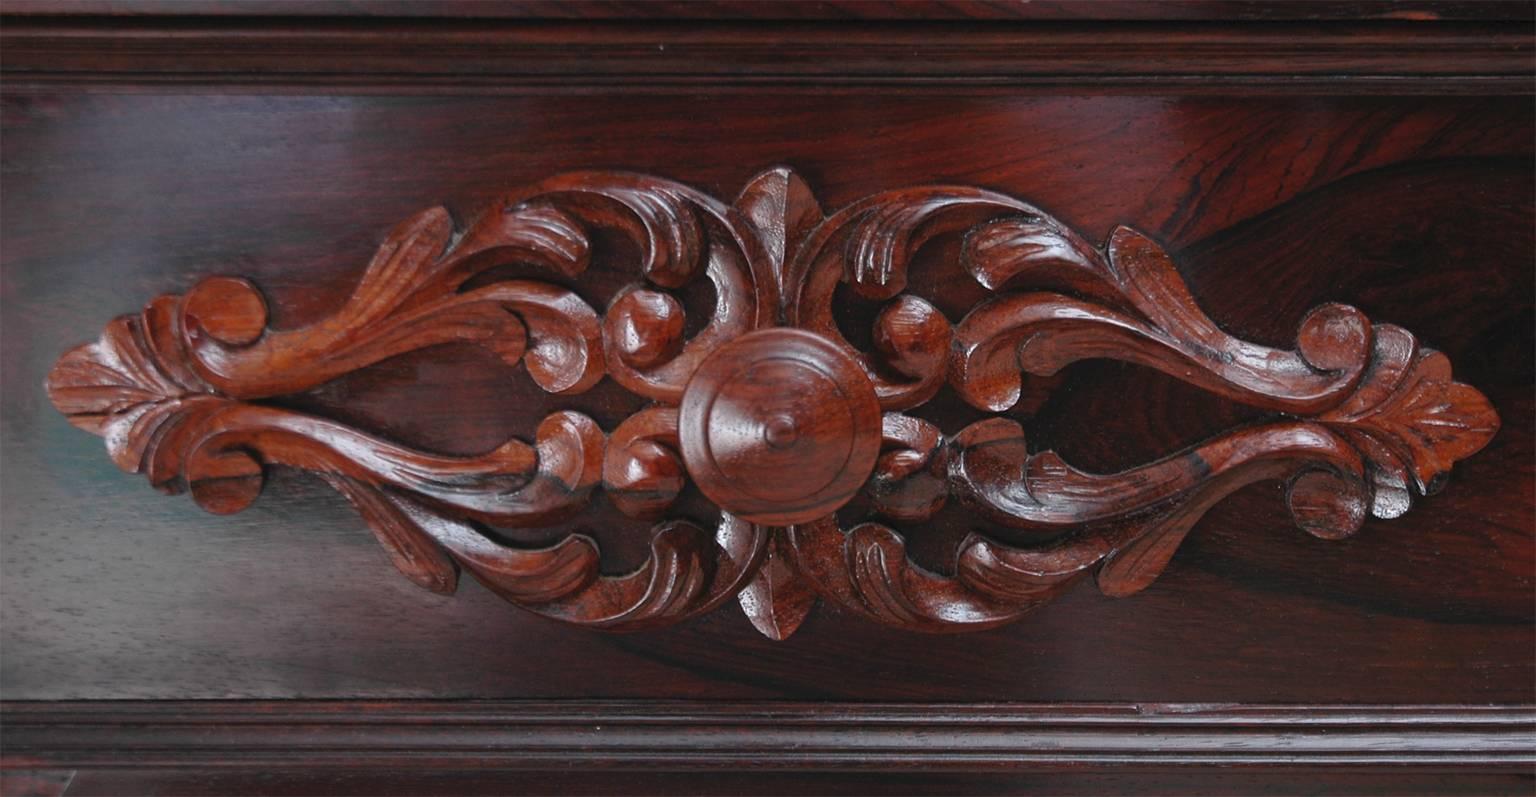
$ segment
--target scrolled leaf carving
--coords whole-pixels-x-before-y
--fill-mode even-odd
[[[732,205],[666,179],[619,173],[564,174],[500,199],[459,233],[445,209],[428,209],[390,230],[345,303],[303,328],[273,329],[262,289],[239,276],[214,276],[109,323],[97,341],[66,352],[47,379],[50,399],[71,423],[104,438],[113,463],[214,513],[238,512],[258,498],[267,467],[293,467],[320,476],[358,510],[398,570],[426,589],[451,594],[465,571],[505,600],[556,620],[613,631],[652,628],[700,615],[734,597],[760,632],[784,640],[804,623],[818,600],[891,626],[939,633],[1007,624],[1091,576],[1105,595],[1126,596],[1150,587],[1202,515],[1235,490],[1260,480],[1283,480],[1293,523],[1321,539],[1355,534],[1370,516],[1393,519],[1445,484],[1455,463],[1481,450],[1498,430],[1498,415],[1481,392],[1453,380],[1449,360],[1398,326],[1372,323],[1355,307],[1324,303],[1302,318],[1290,349],[1236,339],[1202,311],[1168,253],[1148,236],[1120,226],[1100,248],[1034,206],[988,190],[944,185],[885,192],[826,215],[803,179],[782,167],[757,176]],[[466,457],[419,451],[340,422],[267,403],[404,353],[447,343],[480,345],[554,396],[583,392],[606,377],[652,403],[607,430],[577,411],[549,411],[533,434]],[[1073,361],[1108,358],[1144,366],[1267,413],[1263,419],[1119,473],[1086,473],[1052,451],[1031,450],[1019,420],[998,414],[950,431],[909,412],[946,388],[982,412],[1004,413]],[[647,559],[629,573],[603,573],[597,539],[575,530],[546,548],[510,544],[498,528],[558,526],[602,495],[625,514],[652,524]],[[908,272],[922,247],[942,236],[959,236],[961,265],[991,296],[955,323],[926,298],[906,292]],[[944,573],[915,563],[896,524],[922,524],[951,504],[1042,542],[1017,545],[972,532]],[[636,276],[599,312],[572,289],[594,263],[596,235],[628,241]],[[845,338],[836,325],[838,285],[880,303],[866,352]],[[690,325],[679,290],[708,279],[716,297],[708,318]],[[712,522],[672,515],[691,489],[720,507]],[[836,513],[862,492],[870,517],[843,529]],[[515,279],[485,272],[519,265]]]

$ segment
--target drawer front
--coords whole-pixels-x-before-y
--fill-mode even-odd
[[[1198,58],[1224,46],[1232,76],[1196,83],[1145,51],[1105,61],[1110,78],[1058,59],[1023,77],[982,59],[1007,50],[1004,32],[974,30],[973,73],[911,75],[887,58],[908,40],[877,30],[836,56],[839,75],[789,63],[775,80],[748,80],[771,32],[748,28],[705,69],[698,37],[686,24],[653,34],[693,57],[649,82],[630,41],[586,45],[615,59],[501,78],[465,52],[385,64],[386,45],[366,45],[350,78],[302,35],[287,40],[297,55],[263,54],[266,39],[199,54],[147,27],[145,52],[116,47],[111,61],[30,17],[4,93],[3,412],[4,655],[0,669],[7,700],[599,700],[622,717],[684,699],[752,711],[763,700],[809,712],[854,703],[1023,704],[1162,705],[1389,705],[1437,728],[1426,706],[1536,704],[1533,547],[1533,146],[1536,130],[1528,75],[1421,75],[1405,90],[1390,74],[1413,66],[1409,33],[1388,50],[1365,34],[1335,80],[1290,54],[1257,77],[1240,69],[1238,44],[1183,42]],[[783,166],[826,216],[883,191],[963,185],[1025,202],[1102,254],[1126,227],[1159,252],[1215,328],[1266,350],[1292,352],[1313,308],[1339,302],[1437,352],[1496,412],[1498,429],[1477,453],[1424,449],[1459,461],[1400,517],[1368,517],[1344,540],[1303,533],[1286,507],[1293,470],[1236,484],[1197,521],[1156,578],[1125,597],[1087,577],[1007,624],[966,634],[920,634],[828,597],[777,595],[785,620],[730,600],[690,620],[622,635],[569,626],[507,604],[466,572],[450,596],[404,579],[363,518],[311,468],[268,467],[260,498],[235,515],[211,515],[186,496],[164,496],[113,464],[96,437],[71,427],[42,388],[61,355],[160,294],[187,294],[204,276],[240,276],[259,289],[273,331],[323,323],[349,301],[379,247],[422,210],[442,205],[461,232],[499,200],[567,172],[647,174],[727,207],[757,175]],[[516,438],[532,442],[550,413],[580,412],[609,434],[656,399],[610,377],[579,393],[553,393],[482,346],[423,346],[255,401],[277,412],[311,414],[432,455],[474,457]],[[1084,473],[1114,474],[1308,413],[1242,398],[1174,368],[1086,355],[1049,376],[1029,375],[1017,406],[985,412],[949,383],[906,411],[948,436],[991,417],[1016,421],[1030,453],[1052,450]],[[921,518],[893,519],[863,493],[838,510],[844,529],[873,518],[899,533],[912,568],[953,581],[974,533],[1026,549],[1047,539],[955,496]],[[648,565],[655,526],[595,491],[573,516],[495,534],[504,546],[544,547],[579,532],[595,539],[608,577]],[[979,223],[951,224],[910,253],[905,291],[954,326],[996,294],[965,269]],[[642,275],[642,254],[619,226],[592,235],[585,272],[507,264],[476,279],[541,279],[602,313]],[[830,300],[837,332],[860,351],[876,352],[881,299],[841,283]],[[689,482],[667,516],[713,529],[725,504],[688,462]],[[719,288],[700,278],[672,291],[688,337],[722,313]],[[1528,713],[1469,719],[1485,741],[1527,727]],[[960,751],[990,733],[983,722],[953,744]],[[1236,29],[1274,52],[1261,25]],[[1295,722],[1341,723],[1320,708]],[[967,41],[945,28],[927,46]],[[1123,514],[1133,520],[1161,505],[1144,501]],[[151,63],[157,45],[181,60]],[[71,765],[39,753],[28,765]],[[979,707],[948,711],[974,724]],[[535,36],[510,22],[500,36]],[[778,641],[764,626],[793,623]],[[1045,73],[1077,70],[1070,85]]]

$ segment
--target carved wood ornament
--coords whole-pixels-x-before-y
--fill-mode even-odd
[[[736,597],[756,627],[775,640],[791,635],[818,597],[893,627],[939,632],[993,628],[1040,606],[1089,573],[1108,596],[1132,595],[1154,581],[1195,522],[1223,497],[1256,480],[1288,479],[1288,505],[1297,526],[1324,539],[1347,536],[1368,515],[1396,518],[1493,437],[1499,419],[1481,392],[1452,380],[1449,361],[1400,327],[1372,323],[1356,308],[1327,303],[1305,316],[1292,351],[1233,339],[1199,309],[1168,255],[1150,238],[1122,226],[1097,248],[1031,204],[971,187],[918,187],[875,195],[827,216],[799,177],[781,168],[756,177],[732,206],[670,180],[619,173],[569,173],[503,199],[459,235],[445,209],[426,210],[392,230],[349,299],[331,316],[302,329],[270,330],[262,292],[243,278],[208,277],[182,296],[163,295],[59,359],[46,384],[53,403],[74,425],[104,437],[114,463],[217,514],[237,512],[257,498],[267,464],[315,472],[355,505],[402,573],[429,590],[452,593],[461,567],[508,601],[556,620],[626,631],[680,622]],[[479,456],[441,456],[404,447],[331,420],[263,404],[414,349],[466,341],[487,348],[552,394],[580,393],[607,376],[653,403],[608,432],[575,411],[544,417],[533,443],[515,439]],[[1090,357],[1130,361],[1276,415],[1270,422],[1245,427],[1121,474],[1086,474],[1050,451],[1030,451],[1021,424],[1002,415],[949,431],[906,413],[947,387],[978,409],[1003,414],[1018,402],[1026,382]],[[1049,543],[1022,548],[974,533],[961,544],[951,577],[926,570],[907,558],[903,536],[876,520],[841,529],[834,512],[864,490],[877,518],[906,522],[927,520],[947,501],[962,501],[1000,525],[1054,533]],[[602,574],[595,540],[575,533],[549,548],[518,548],[493,539],[482,528],[551,526],[594,499],[598,487],[627,515],[656,522],[648,561],[630,574]],[[523,278],[465,287],[475,275],[507,262],[531,263],[574,279],[590,264],[592,234],[626,235],[641,251],[640,276],[600,313],[566,288]],[[962,265],[993,295],[954,325],[927,300],[904,292],[909,260],[927,240],[963,233]],[[838,285],[884,304],[875,322],[873,352],[850,345],[833,319]],[[716,308],[700,332],[687,337],[678,289],[699,278],[713,283]],[[666,516],[688,480],[722,510],[715,530]]]

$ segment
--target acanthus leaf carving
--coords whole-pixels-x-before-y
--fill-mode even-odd
[[[565,174],[500,199],[458,235],[445,209],[421,212],[390,231],[349,298],[333,314],[301,328],[270,329],[268,299],[246,279],[216,275],[108,324],[99,340],[65,353],[48,378],[49,397],[72,424],[103,437],[114,463],[215,513],[239,512],[258,497],[267,466],[294,467],[320,476],[360,512],[397,569],[425,589],[451,594],[462,570],[508,601],[560,621],[613,630],[651,629],[701,614],[734,597],[763,634],[784,640],[802,624],[818,599],[889,625],[937,633],[990,627],[1014,620],[1091,575],[1105,595],[1126,596],[1151,586],[1202,515],[1232,492],[1255,481],[1282,479],[1294,523],[1327,540],[1356,533],[1368,515],[1392,519],[1444,485],[1453,465],[1489,443],[1499,418],[1483,394],[1453,380],[1449,360],[1393,324],[1374,325],[1356,308],[1324,303],[1302,319],[1293,349],[1267,347],[1231,336],[1201,310],[1167,251],[1145,235],[1121,226],[1099,248],[1033,205],[979,188],[938,186],[880,193],[827,216],[800,176],[782,167],[757,176],[730,206],[679,183],[632,174]],[[339,422],[266,403],[404,353],[444,343],[481,345],[555,396],[583,392],[605,377],[654,402],[606,432],[587,415],[559,410],[544,417],[532,442],[514,439],[474,456],[448,456],[412,449]],[[1144,366],[1271,414],[1265,419],[1120,473],[1085,473],[1051,451],[1032,451],[1019,421],[999,414],[949,433],[909,412],[946,387],[980,410],[1000,414],[1045,388],[1067,363],[1104,357]],[[574,531],[547,548],[506,543],[496,528],[559,525],[602,493],[627,515],[653,523],[648,559],[627,574],[602,573],[597,540]],[[956,501],[999,525],[1027,530],[1045,541],[1017,546],[974,532],[961,543],[949,575],[916,564],[895,524],[923,523]],[[960,261],[981,287],[995,294],[954,323],[926,299],[905,292],[913,257],[932,239],[961,235]],[[637,253],[636,278],[600,313],[573,291],[537,277],[542,272],[576,283],[592,264],[596,233],[625,237]],[[845,340],[834,319],[838,285],[880,302],[867,352]],[[714,286],[715,308],[693,335],[678,291],[704,278]],[[690,484],[721,508],[713,529],[669,515]],[[872,517],[843,530],[835,513],[862,491]],[[478,278],[501,265],[530,266],[535,276]]]

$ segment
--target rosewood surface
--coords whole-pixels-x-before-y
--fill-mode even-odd
[[[890,62],[924,31],[872,31],[822,62],[753,82],[784,30],[711,26],[705,38],[740,33],[711,59],[659,61],[654,82],[641,68],[657,43],[686,49],[687,39],[661,22],[629,43],[594,33],[585,77],[575,58],[539,74],[533,43],[442,49],[448,27],[424,25],[414,67],[365,59],[349,74],[333,39],[289,36],[269,19],[196,29],[154,21],[138,47],[100,45],[117,24],[84,18],[61,40],[49,17],[1,29],[0,446],[0,684],[8,701],[93,700],[302,699],[361,716],[376,699],[621,700],[632,719],[654,701],[1016,703],[1387,705],[1412,714],[1425,751],[1456,749],[1434,706],[1495,705],[1524,718],[1536,699],[1536,466],[1536,315],[1536,178],[1528,32],[1488,23],[1340,23],[1324,32],[1231,23],[1112,26],[1101,38],[1136,45],[1109,77],[1085,63],[1016,46],[1044,29],[1006,25],[974,60]],[[887,628],[793,590],[782,540],[764,550],[763,581],[742,593],[771,608],[753,615],[721,610],[638,635],[595,634],[512,609],[469,578],[450,599],[404,580],[344,499],[316,477],[274,468],[259,501],[225,518],[145,488],[53,409],[43,385],[59,354],[160,294],[187,294],[206,275],[238,275],[259,287],[272,330],[303,328],[344,307],[389,229],[434,204],[464,226],[497,197],[572,169],[656,174],[727,201],[762,171],[791,166],[830,211],[894,187],[959,183],[1025,199],[1096,245],[1124,224],[1160,243],[1204,312],[1234,338],[1289,351],[1310,309],[1334,301],[1411,332],[1489,400],[1502,425],[1483,450],[1455,466],[1444,488],[1392,521],[1367,516],[1353,537],[1324,541],[1294,529],[1280,480],[1242,486],[1194,525],[1155,584],[1122,601],[1081,582],[1017,623],[973,634],[930,637]],[[515,438],[536,440],[538,418],[577,411],[611,434],[650,402],[605,380],[581,395],[553,395],[482,347],[443,346],[400,355],[271,402],[443,456],[476,456]],[[1274,416],[1141,366],[1096,360],[1069,364],[1012,412],[1034,451],[1054,450],[1081,470],[1114,474]],[[1477,725],[1459,780],[1427,763],[1410,777],[1271,761],[1276,791],[1530,791],[1527,759],[1494,760],[1500,731]],[[498,542],[533,548],[583,530],[600,543],[600,571],[620,575],[647,559],[651,524],[600,500],[547,531],[505,529]],[[965,535],[978,530],[1020,547],[1040,540],[948,502],[929,521],[893,521],[915,563],[948,577]],[[956,324],[988,294],[960,265],[964,244],[956,235],[916,255],[907,287]],[[1123,791],[1126,774],[1087,765],[1100,789],[1062,772],[1025,783],[1013,768],[987,776],[925,775],[907,790]],[[600,236],[581,279],[548,279],[602,310],[634,279],[634,253],[621,236]],[[73,769],[89,736],[47,736],[62,728],[119,728],[104,711],[35,721],[23,767]],[[1177,776],[1149,759],[1134,781],[1149,792],[1258,791],[1252,770]],[[841,336],[871,353],[880,305],[835,287]],[[249,770],[227,773],[145,772],[169,793],[228,792]],[[987,417],[946,390],[914,414],[950,432]],[[297,774],[269,789],[314,794],[343,779],[362,792],[386,787],[362,774]],[[705,282],[679,292],[685,339],[699,334],[715,289]],[[670,511],[708,524],[716,510],[706,493],[685,485]],[[604,781],[594,772],[585,788],[669,791],[660,775]],[[495,792],[505,784],[442,770],[439,790]],[[784,774],[717,782],[767,792],[806,784]],[[414,35],[380,25],[365,39],[382,54]],[[106,773],[81,770],[72,789],[111,793]],[[928,52],[962,52],[967,33],[953,27]],[[635,300],[633,310],[672,325],[669,304]],[[1375,736],[1369,742],[1412,758],[1409,737]],[[212,323],[237,340],[250,333],[239,314]],[[637,338],[628,350],[641,362],[669,353]],[[841,511],[850,526],[873,510],[858,496]],[[577,37],[558,26],[530,26],[515,36]],[[526,280],[532,271],[503,265],[483,280]],[[821,788],[857,791],[870,783],[839,774]],[[272,726],[303,737],[303,719]],[[1296,722],[1328,728],[1322,710]]]
[[[623,117],[624,99],[572,102],[546,97],[465,100],[78,96],[8,98],[7,273],[8,414],[7,566],[33,588],[5,592],[24,645],[4,662],[18,696],[688,695],[896,697],[919,681],[931,698],[1137,699],[1153,683],[1172,700],[1242,700],[1257,683],[1271,699],[1394,701],[1431,691],[1444,700],[1527,700],[1530,590],[1529,336],[1529,113],[1493,99],[1252,100],[924,98],[922,102],[721,95],[646,99],[644,122]],[[227,520],[137,490],[51,412],[37,388],[52,361],[36,340],[79,341],[94,324],[159,289],[184,291],[203,273],[240,273],[264,288],[275,328],[295,328],[333,313],[352,290],[386,217],[439,190],[450,207],[474,208],[519,183],[550,162],[651,164],[723,195],[788,149],[835,206],[883,189],[887,180],[969,181],[1024,194],[1095,239],[1131,221],[1166,241],[1193,293],[1237,335],[1284,346],[1309,308],[1337,300],[1408,328],[1456,362],[1457,377],[1487,392],[1506,428],[1457,473],[1450,488],[1391,524],[1371,521],[1347,543],[1307,543],[1286,528],[1276,482],[1242,489],[1192,534],[1173,582],[1123,603],[1076,590],[1029,623],[968,642],[913,644],[897,669],[842,650],[885,637],[833,612],[803,629],[792,648],[769,655],[739,635],[751,627],[722,615],[664,635],[582,642],[557,628],[491,611],[472,586],[454,604],[391,589],[362,529],[308,480],[277,474],[270,498]],[[288,403],[432,452],[470,455],[534,433],[535,420],[557,410],[581,411],[609,430],[645,405],[641,398],[601,385],[581,395],[552,397],[472,347],[409,354],[328,383]],[[1261,417],[1141,368],[1089,362],[1069,367],[1029,422],[1040,444],[1091,470],[1114,472]],[[963,288],[954,249],[913,266],[910,287],[957,321],[985,292]],[[595,506],[571,523],[597,532],[611,573],[644,559],[648,525]],[[941,572],[974,518],[948,507],[915,535],[914,558]],[[597,257],[587,275],[562,283],[600,308],[632,277]],[[581,664],[548,670],[503,646],[510,636],[571,651],[606,674],[586,677]],[[81,634],[119,637],[108,671],[58,645]],[[1383,677],[1370,664],[1381,638],[1413,639],[1414,659]],[[1101,678],[1051,678],[1078,647],[1119,651],[1090,657]],[[738,115],[727,144],[688,117],[699,106]],[[713,640],[706,670],[662,652],[692,635]],[[952,430],[981,416],[938,398],[925,415]],[[1211,649],[1200,680],[1166,679],[1194,645]],[[592,116],[626,118],[607,135],[570,135],[600,125]],[[872,328],[850,296],[849,338]],[[863,121],[844,135],[824,135],[826,118]],[[815,671],[854,671],[828,693]],[[197,629],[242,629],[225,647]],[[300,667],[269,670],[273,646]],[[343,643],[323,651],[302,642],[315,634]],[[710,144],[723,156],[711,167],[695,156]],[[162,674],[172,660],[182,675],[173,688]],[[986,665],[1009,657],[1025,674]],[[94,219],[87,242],[72,218]],[[1242,187],[1275,180],[1264,196]],[[708,293],[683,299],[707,308]]]

